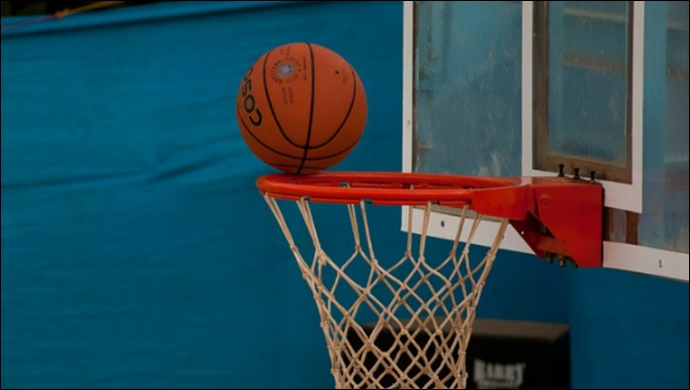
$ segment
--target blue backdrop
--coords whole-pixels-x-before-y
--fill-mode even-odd
[[[333,387],[328,356],[314,303],[272,215],[253,184],[259,175],[273,171],[255,158],[242,142],[234,117],[234,98],[245,70],[265,51],[290,41],[310,41],[336,50],[357,69],[365,85],[370,113],[362,141],[337,170],[399,170],[401,166],[402,38],[402,2],[172,2],[84,14],[2,32],[2,387],[33,388],[198,387],[202,388]],[[606,270],[560,269],[525,255],[499,256],[479,306],[480,317],[566,322],[571,325],[573,387],[688,387],[688,284]],[[393,209],[379,246],[394,246],[400,238],[399,212]],[[3,18],[2,25],[22,22],[22,18]]]

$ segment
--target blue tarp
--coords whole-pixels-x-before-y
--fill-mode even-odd
[[[368,165],[398,171],[400,162],[402,11],[401,3],[275,2],[175,2],[82,14],[2,32],[2,387],[332,387],[327,351],[315,307],[276,222],[253,183],[260,174],[275,172],[252,155],[240,136],[234,116],[235,97],[246,69],[265,51],[289,41],[312,41],[333,49],[349,60],[365,80],[372,103],[364,145],[390,144],[390,152],[374,156],[358,149],[339,168],[362,169]],[[359,15],[356,23],[346,22],[345,15]],[[8,18],[3,25],[21,22],[22,18]],[[399,221],[392,220],[393,232],[399,232]]]

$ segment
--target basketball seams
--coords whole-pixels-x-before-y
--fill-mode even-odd
[[[352,98],[350,104],[342,122],[329,138],[320,144],[316,145],[307,145],[312,149],[317,149],[326,146],[337,137],[338,134],[340,133],[350,117],[351,114],[358,96],[357,95],[357,84],[358,76],[352,66],[349,66],[352,75],[353,87]],[[314,66],[311,68],[315,68]]]
[[[307,165],[301,164],[297,165],[285,164],[272,164],[273,167],[280,170],[288,170],[292,172],[295,169],[299,169],[304,172],[313,172],[327,169],[331,165]]]
[[[287,153],[282,152],[271,147],[266,144],[257,137],[251,130],[249,126],[245,123],[240,114],[239,107],[236,106],[236,114],[242,126],[246,133],[250,135],[256,142],[266,149],[278,155],[295,159],[303,159],[299,156],[294,156]]]
[[[264,148],[278,155],[285,157],[296,159],[300,159],[303,157],[296,157],[287,153],[277,150],[269,146],[265,143],[252,131],[252,127],[246,124],[241,113],[239,101],[236,105],[236,117],[240,122],[245,133],[249,135],[255,141]],[[298,149],[302,149],[302,146],[290,141],[285,134],[280,126],[280,125],[275,117],[270,100],[270,96],[267,91],[265,75],[265,65],[269,56],[275,49],[265,54],[264,58],[263,69],[264,93],[272,115],[278,128],[285,137],[287,141]],[[253,65],[250,69],[254,69]]]
[[[292,145],[299,148],[304,147],[290,139],[283,129],[277,116],[272,103],[271,95],[269,92],[269,88],[266,77],[266,65],[270,56],[276,49],[273,49],[267,53],[264,59],[262,70],[262,75],[264,87],[264,92],[267,103],[275,124],[285,140]]]
[[[267,145],[262,141],[253,133],[251,131],[248,125],[244,121],[239,113],[239,107],[236,106],[236,113],[242,127],[246,132],[255,141],[261,146],[277,155],[297,160],[311,161],[315,161],[328,159],[336,157],[344,153],[348,152],[355,147],[358,141],[353,142],[353,143],[342,150],[335,153],[324,156],[316,157],[311,157],[305,158],[302,156],[296,156],[286,153],[277,150]]]
[[[313,50],[311,44],[305,43],[309,51],[310,60],[311,68],[311,85],[310,104],[309,119],[307,131],[307,135],[303,149],[302,163],[301,164],[297,171],[297,174],[301,172],[310,149],[310,141],[312,133],[313,116],[314,112],[315,92],[315,67]]]
[[[346,147],[339,151],[328,155],[316,157],[308,157],[304,159],[307,161],[315,161],[333,158],[349,152],[350,151],[356,146],[357,142],[353,142],[352,144]]]

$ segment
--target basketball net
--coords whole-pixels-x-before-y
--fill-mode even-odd
[[[484,254],[485,248],[476,249],[480,256],[470,260],[471,243],[483,218],[476,212],[468,219],[468,207],[460,208],[455,238],[441,256],[427,253],[427,236],[432,205],[417,206],[423,210],[421,234],[412,234],[414,207],[409,207],[406,247],[400,258],[380,258],[375,254],[368,214],[369,208],[375,206],[364,201],[352,204],[338,204],[334,206],[346,209],[354,241],[353,253],[341,261],[334,261],[324,248],[318,234],[310,200],[306,197],[286,201],[296,203],[313,245],[308,248],[298,248],[277,199],[266,192],[264,197],[280,226],[317,305],[331,361],[331,370],[337,388],[465,388],[467,377],[465,357],[480,296],[509,220],[500,218],[493,243]],[[417,249],[412,247],[417,240]]]

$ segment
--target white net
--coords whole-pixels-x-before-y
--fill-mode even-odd
[[[464,388],[466,383],[465,355],[472,330],[477,304],[509,220],[498,221],[494,243],[490,248],[477,248],[478,256],[470,256],[471,242],[483,217],[475,214],[468,218],[468,208],[461,209],[454,241],[445,243],[451,246],[441,254],[432,256],[427,246],[427,233],[432,205],[425,205],[421,234],[412,234],[413,208],[409,207],[407,243],[401,258],[379,259],[375,254],[367,208],[375,207],[367,203],[334,205],[346,208],[354,240],[353,253],[335,261],[324,249],[318,234],[311,203],[307,198],[287,202],[296,203],[313,245],[308,250],[297,246],[277,200],[266,193],[265,198],[284,234],[316,302],[332,365],[336,388]],[[418,247],[413,251],[414,241]]]

